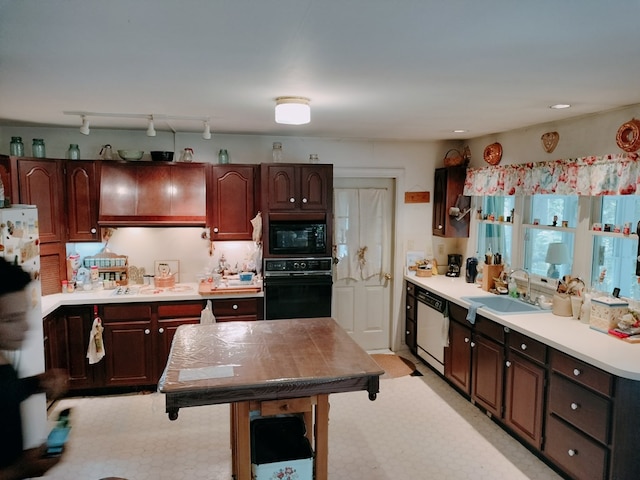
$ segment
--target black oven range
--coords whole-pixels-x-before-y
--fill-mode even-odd
[[[301,257],[303,258],[264,258],[264,274],[265,318],[269,320],[278,319],[301,318],[331,317],[332,283],[332,261],[331,257],[313,258]]]

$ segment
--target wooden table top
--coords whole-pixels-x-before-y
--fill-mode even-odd
[[[378,391],[379,377],[385,372],[332,318],[313,318],[309,319],[276,320],[249,322],[224,322],[208,325],[181,325],[176,331],[167,365],[159,383],[159,391],[167,395],[167,411],[181,407],[252,400],[264,400],[301,397],[324,393],[333,393],[366,389],[373,400]]]

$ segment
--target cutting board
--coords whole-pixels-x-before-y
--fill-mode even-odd
[[[205,282],[200,282],[198,289],[198,294],[215,295],[219,295],[241,293],[256,293],[260,291],[261,287],[254,285],[235,285],[227,287],[216,287],[209,283]]]

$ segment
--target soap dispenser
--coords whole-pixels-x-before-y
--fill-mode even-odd
[[[510,297],[516,298],[518,297],[517,284],[512,274],[509,278],[508,287],[508,293]]]

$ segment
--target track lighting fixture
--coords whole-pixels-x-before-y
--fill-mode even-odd
[[[211,139],[210,121],[210,117],[186,116],[155,114],[121,113],[109,113],[78,111],[64,111],[63,114],[68,115],[77,115],[81,117],[82,125],[79,132],[87,136],[90,133],[88,116],[97,117],[147,119],[147,124],[146,135],[154,138],[157,134],[154,123],[155,120],[161,119],[169,123],[169,120],[184,121],[194,121],[203,122],[203,130],[202,137],[207,140]],[[169,124],[169,127],[175,134],[176,130]]]
[[[310,112],[309,99],[304,97],[276,97],[275,117],[275,121],[280,124],[299,125],[310,123]]]
[[[146,135],[150,137],[155,137],[156,135],[156,131],[154,127],[153,116],[152,114],[150,117],[149,115],[148,125],[147,132],[146,130]]]
[[[85,115],[81,115],[82,123],[82,124],[79,130],[81,134],[85,135],[89,135],[90,131],[89,124],[89,122]]]

